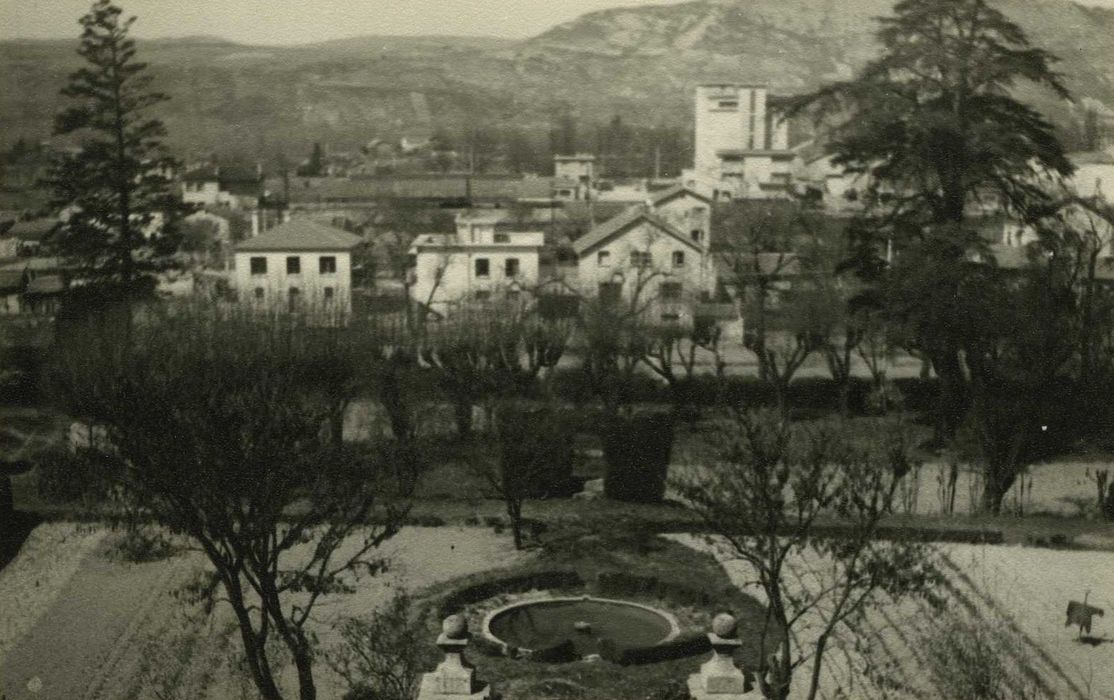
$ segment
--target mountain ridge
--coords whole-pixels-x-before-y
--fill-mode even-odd
[[[175,147],[191,157],[217,150],[242,150],[249,154],[298,153],[315,141],[355,145],[375,137],[398,138],[417,126],[412,93],[423,94],[435,129],[460,130],[480,125],[521,129],[543,137],[558,114],[569,112],[583,123],[602,124],[618,113],[627,123],[690,128],[692,87],[709,79],[768,83],[775,92],[800,93],[827,81],[848,78],[876,52],[873,17],[888,14],[893,0],[693,0],[680,4],[607,9],[589,13],[525,40],[442,36],[364,36],[288,46],[248,45],[209,36],[138,40],[141,59],[149,63],[160,88],[174,98],[160,109]],[[1027,30],[1035,42],[1064,58],[1058,68],[1069,75],[1069,85],[1082,101],[1114,106],[1114,10],[1082,6],[1068,0],[998,0],[998,5]],[[0,42],[0,140],[47,138],[51,116],[64,101],[57,93],[78,63],[76,37],[72,40],[11,40]],[[1037,90],[1021,92],[1056,119],[1070,118],[1072,108]]]

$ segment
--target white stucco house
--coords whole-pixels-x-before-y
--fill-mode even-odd
[[[539,279],[539,256],[545,240],[542,232],[503,230],[510,214],[505,210],[471,210],[457,215],[455,233],[420,234],[414,241],[409,252],[414,262],[411,299],[437,313],[444,314],[463,303],[525,301],[525,295],[535,292]]]
[[[669,220],[683,217],[685,198],[676,198],[677,209],[658,211],[652,203],[632,206],[620,214],[599,225],[572,243],[577,256],[577,284],[583,297],[607,303],[629,303],[641,313],[649,314],[652,321],[666,323],[691,322],[693,305],[714,289],[714,276],[706,246],[707,236],[698,241],[693,233],[699,229],[683,230]]]
[[[351,233],[306,219],[292,219],[260,235],[241,242],[235,248],[233,279],[234,286],[241,301],[264,308],[294,311],[321,311],[327,313],[348,313],[351,309],[352,253],[364,241]]]

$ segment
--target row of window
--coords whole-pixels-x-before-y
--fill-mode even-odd
[[[287,296],[289,309],[294,310],[299,306],[301,301],[301,290],[296,287],[289,287]],[[335,288],[330,286],[322,287],[322,297],[325,303],[331,303],[335,298]],[[266,290],[262,287],[256,287],[254,290],[254,295],[257,300],[264,300],[266,296]]]
[[[653,263],[653,257],[651,253],[647,251],[631,251],[630,256],[630,266],[638,268],[651,267]],[[671,256],[671,260],[673,268],[683,268],[685,265],[685,255],[684,251],[674,251]],[[609,267],[611,264],[611,255],[610,251],[603,250],[598,252],[597,257],[598,266],[603,267]]]
[[[617,303],[621,300],[623,285],[619,282],[605,282],[599,284],[599,299],[605,304],[610,304]],[[683,285],[679,282],[664,282],[659,285],[659,300],[664,301],[681,301],[683,292]]]
[[[319,274],[335,274],[337,270],[336,256],[319,256],[318,261]],[[250,257],[250,271],[252,275],[265,275],[268,271],[268,262],[266,256]],[[287,256],[285,262],[286,274],[291,275],[301,274],[301,256]]]
[[[480,278],[490,278],[490,259],[486,258],[476,258],[474,261],[474,269],[475,277]],[[516,258],[508,258],[504,260],[504,276],[508,278],[516,278],[520,273],[520,261]]]

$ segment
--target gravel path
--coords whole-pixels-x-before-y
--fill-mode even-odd
[[[154,612],[150,604],[184,569],[180,559],[144,564],[127,564],[106,559],[103,547],[85,555],[77,570],[57,595],[49,609],[41,615],[4,660],[2,674],[7,700],[22,700],[26,698],[49,698],[61,700],[88,700],[117,697],[114,691],[118,686],[113,670],[126,657],[137,632]]]
[[[6,657],[16,646],[19,640],[53,604],[85,559],[103,541],[106,531],[95,526],[69,523],[46,523],[35,528],[24,543],[15,559],[0,571],[0,668],[3,668]]]

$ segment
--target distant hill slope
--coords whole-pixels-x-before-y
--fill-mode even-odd
[[[436,126],[451,129],[466,124],[506,124],[531,129],[546,129],[555,111],[566,104],[586,121],[604,121],[617,112],[633,123],[689,125],[692,86],[711,79],[769,82],[779,92],[799,92],[828,80],[848,77],[875,53],[873,17],[889,13],[892,0],[697,0],[677,5],[610,10],[588,14],[523,42],[469,37],[366,37],[290,47],[244,46],[209,36],[142,42],[141,54],[158,76],[160,88],[174,97],[162,110],[174,143],[190,155],[231,150],[268,158],[281,147],[290,155],[302,155],[310,142],[320,140],[348,148],[376,136],[397,137],[421,125],[413,93],[421,93]],[[1059,66],[1077,95],[1114,106],[1114,11],[1086,8],[1066,0],[998,0],[1001,7],[1028,30],[1035,41],[1064,58]],[[74,41],[0,41],[0,141],[46,137],[67,73],[77,65]],[[1046,95],[1031,95],[1047,109],[1064,111]]]

